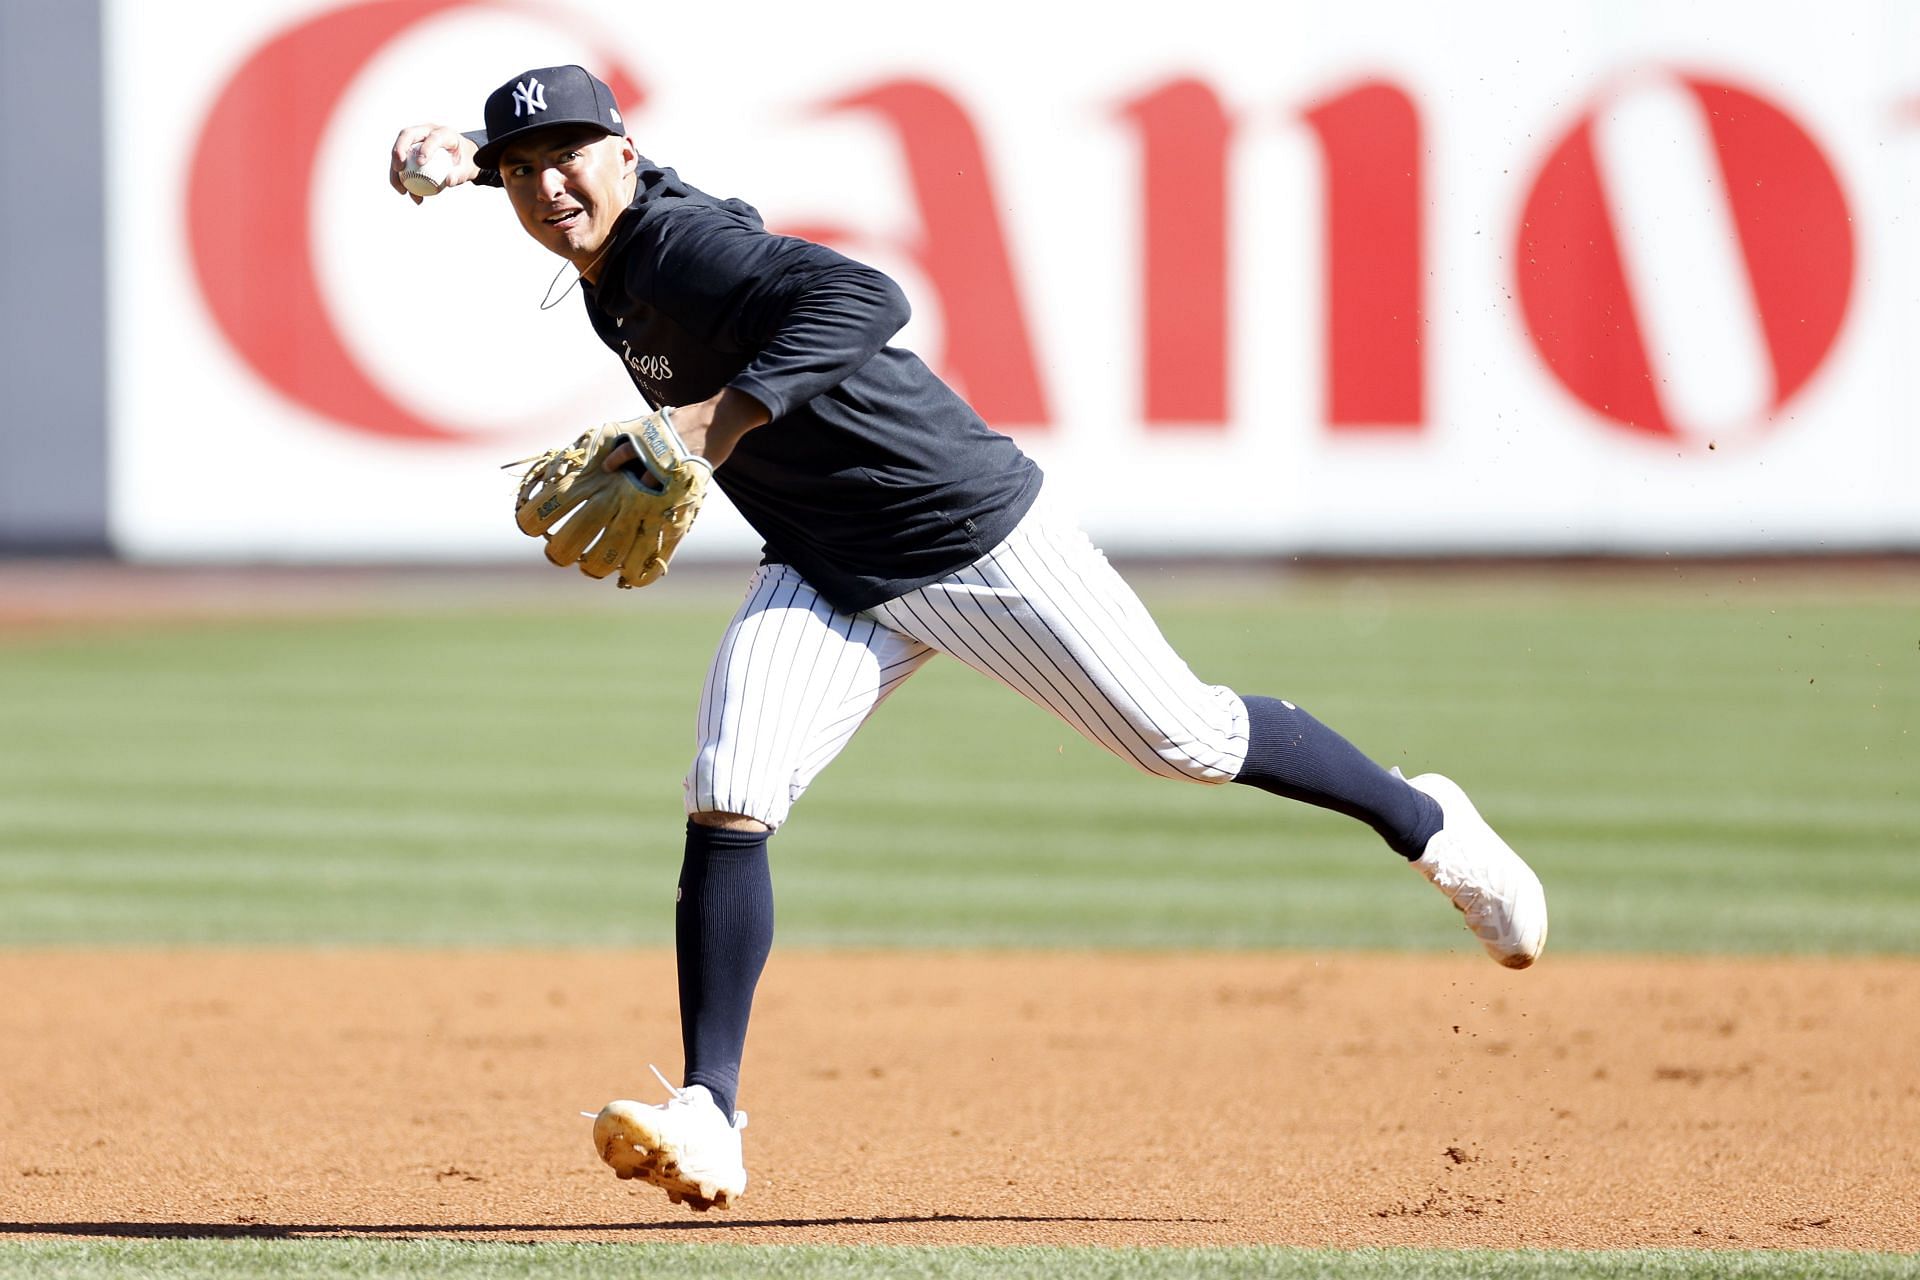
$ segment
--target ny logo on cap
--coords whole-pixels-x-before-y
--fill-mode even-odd
[[[530,115],[546,108],[544,96],[544,85],[538,79],[530,77],[526,82],[516,84],[513,95],[516,119],[523,114]]]

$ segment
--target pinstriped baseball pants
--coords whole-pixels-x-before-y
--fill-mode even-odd
[[[686,811],[744,814],[777,829],[805,790],[879,705],[938,652],[948,654],[1052,712],[1086,738],[1149,774],[1212,784],[1233,780],[1246,759],[1248,711],[1233,690],[1201,682],[1169,645],[1139,599],[1077,526],[1052,514],[1044,497],[1006,540],[973,564],[944,579],[854,615],[837,611],[790,565],[761,565],[716,652],[702,692],[697,725],[698,750],[685,782]]]

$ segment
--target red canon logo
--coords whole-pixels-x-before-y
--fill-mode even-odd
[[[376,53],[415,23],[463,7],[519,8],[505,0],[372,0],[331,10],[281,33],[253,54],[218,96],[191,159],[188,223],[194,269],[213,318],[235,351],[272,387],[329,421],[357,432],[423,442],[473,439],[472,430],[419,416],[390,397],[353,358],[320,297],[311,250],[312,161],[262,169],[230,163],[271,135],[288,157],[312,157],[344,92]],[[1321,160],[1325,430],[1418,435],[1433,414],[1426,363],[1436,317],[1428,299],[1425,120],[1418,98],[1394,81],[1373,78],[1264,119],[1310,131]],[[1140,159],[1140,240],[1132,269],[1142,314],[1137,362],[1139,418],[1152,429],[1223,430],[1233,417],[1229,291],[1283,287],[1286,282],[1241,280],[1227,228],[1241,122],[1205,82],[1183,77],[1116,101],[1110,120],[1133,136]],[[886,246],[916,263],[942,312],[945,346],[932,360],[998,426],[1044,429],[1054,406],[1034,345],[986,146],[963,101],[927,79],[895,78],[826,99],[816,110],[871,118],[896,138],[919,227],[909,242]],[[1771,379],[1750,401],[1770,417],[1804,387],[1832,348],[1848,307],[1855,256],[1846,197],[1819,146],[1787,113],[1751,91],[1693,76],[1678,81],[1699,105],[1713,149]],[[1533,346],[1557,381],[1589,408],[1638,435],[1684,436],[1689,425],[1664,401],[1643,318],[1649,299],[1622,264],[1622,230],[1593,141],[1602,101],[1554,145],[1524,201],[1515,253],[1521,314]],[[866,257],[875,246],[849,225],[785,227]],[[640,87],[603,51],[599,66],[629,112],[642,102]],[[1677,189],[1661,197],[1683,203],[1699,194]]]

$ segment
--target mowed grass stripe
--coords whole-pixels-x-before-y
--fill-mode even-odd
[[[1617,1278],[1644,1280],[1874,1280],[1920,1277],[1920,1258],[1906,1255],[1831,1252],[1663,1250],[1588,1252],[1386,1249],[1342,1251],[1266,1247],[1199,1249],[989,1248],[551,1244],[531,1246],[448,1241],[260,1240],[36,1242],[0,1247],[0,1277],[32,1276],[39,1280],[89,1280],[106,1275],[191,1275],[208,1280],[264,1276],[273,1280],[359,1280],[364,1277],[482,1277],[492,1280],[595,1280],[610,1275],[706,1280],[764,1276],[780,1280],[854,1280],[909,1277],[931,1280],[1001,1280],[1012,1275],[1040,1280],[1252,1280],[1499,1280]]]
[[[732,603],[668,597],[567,617],[481,613],[220,624],[10,639],[0,654],[0,883],[10,943],[193,942],[611,945],[665,941],[669,899],[680,845],[680,787],[703,666]],[[1695,600],[1652,591],[1500,590],[1479,601],[1394,585],[1162,602],[1155,613],[1203,677],[1297,700],[1384,762],[1453,773],[1540,868],[1553,895],[1556,950],[1913,951],[1920,917],[1920,613],[1901,595],[1823,603],[1783,595]],[[905,687],[816,784],[774,846],[784,943],[1457,948],[1466,942],[1451,913],[1359,824],[1247,790],[1173,784],[1136,775],[1011,694],[943,660]]]

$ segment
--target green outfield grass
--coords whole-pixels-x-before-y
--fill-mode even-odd
[[[205,942],[597,945],[665,942],[682,825],[679,788],[703,666],[734,599],[688,587],[590,600],[565,617],[520,610],[190,624],[0,637],[0,898],[5,944]],[[1541,871],[1552,895],[1555,950],[1911,952],[1920,933],[1920,609],[1909,590],[1817,594],[1698,572],[1697,585],[1516,582],[1237,583],[1210,593],[1164,571],[1138,577],[1169,634],[1205,678],[1297,700],[1385,762],[1451,772]],[[775,845],[783,943],[1470,948],[1453,915],[1359,824],[1237,787],[1213,789],[1148,779],[1089,747],[1008,692],[941,659],[890,702],[813,789]]]
[[[55,1280],[116,1274],[207,1277],[216,1280],[267,1275],[286,1280],[405,1276],[475,1277],[490,1280],[556,1280],[610,1276],[711,1280],[762,1276],[775,1280],[872,1280],[917,1276],[932,1280],[1185,1280],[1196,1277],[1224,1280],[1573,1280],[1602,1276],[1645,1280],[1849,1280],[1920,1276],[1920,1256],[1829,1252],[1720,1252],[1677,1250],[1582,1252],[1381,1249],[1346,1251],[1269,1248],[1180,1249],[635,1246],[556,1244],[533,1246],[437,1241],[200,1241],[26,1244],[0,1250],[0,1276]]]

